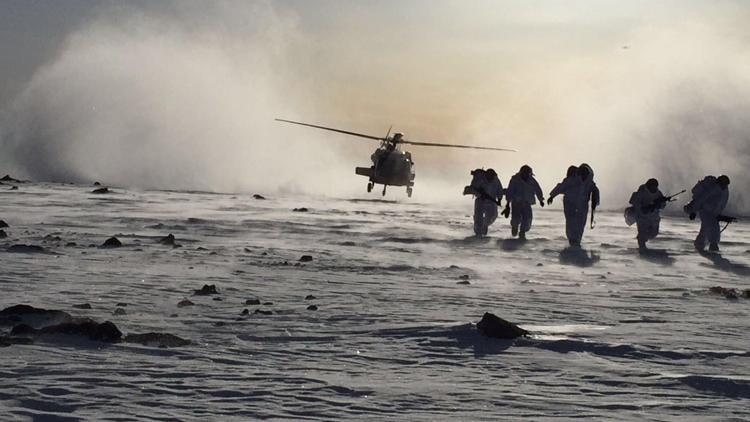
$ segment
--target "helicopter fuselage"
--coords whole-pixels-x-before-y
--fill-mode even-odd
[[[411,194],[411,188],[414,184],[415,175],[414,166],[410,152],[401,150],[393,145],[385,144],[376,150],[371,156],[372,166],[368,167],[356,167],[355,174],[369,177],[368,191],[371,191],[374,184],[380,184],[384,185],[384,192],[386,186],[403,186],[407,187],[407,194]]]

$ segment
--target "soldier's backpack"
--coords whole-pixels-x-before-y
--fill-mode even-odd
[[[697,198],[700,198],[707,193],[708,193],[711,188],[716,185],[717,178],[713,176],[709,175],[700,180],[696,184],[691,190],[692,197],[690,202],[683,208],[686,213],[691,213],[695,212],[693,205]]]
[[[466,195],[479,195],[481,191],[482,185],[486,182],[485,169],[476,169],[471,171],[472,179],[470,185],[465,186],[463,194]]]

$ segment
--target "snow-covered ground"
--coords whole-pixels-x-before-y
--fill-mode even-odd
[[[91,187],[53,184],[22,184],[17,192],[0,186],[0,218],[9,224],[7,239],[0,239],[0,308],[23,303],[113,322],[124,332],[165,331],[193,341],[191,346],[164,348],[58,339],[0,349],[0,420],[105,420],[179,419],[184,420],[318,419],[481,420],[589,418],[599,420],[745,420],[750,417],[750,343],[747,339],[750,299],[731,300],[707,290],[712,286],[750,289],[750,226],[736,223],[725,232],[721,255],[700,255],[691,248],[699,224],[683,218],[666,219],[652,255],[638,256],[633,229],[624,225],[621,213],[600,213],[596,230],[585,232],[583,252],[567,251],[561,209],[537,210],[529,242],[510,241],[507,220],[499,218],[488,239],[471,239],[471,200],[461,206],[302,197],[255,200],[248,195],[116,190],[114,194],[94,195]],[[505,342],[480,336],[472,324],[490,311],[535,333],[531,338]],[[12,244],[34,244],[46,247],[51,254],[23,254],[3,252]],[[221,300],[191,294],[204,284],[216,284]],[[115,234],[125,245],[115,250],[96,247]],[[174,233],[179,249],[157,243],[158,238]],[[119,302],[127,303],[125,315],[112,315]],[[245,305],[253,297],[272,304]],[[186,297],[196,306],[176,307]],[[298,263],[301,255],[312,255],[312,262]],[[90,302],[91,311],[71,307]],[[253,314],[256,309],[273,311],[271,315]],[[309,212],[292,212],[295,207],[309,207]]]

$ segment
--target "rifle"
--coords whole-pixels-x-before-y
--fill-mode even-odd
[[[663,196],[659,198],[651,205],[642,207],[642,211],[647,213],[655,211],[659,207],[663,204],[674,201],[677,196],[687,191],[684,189],[679,192],[668,196]]]
[[[482,189],[477,190],[472,188],[469,186],[465,186],[463,193],[463,195],[474,195],[483,199],[489,200],[495,203],[499,206],[501,206],[501,201],[496,199],[492,197],[488,194]]]
[[[730,224],[739,220],[735,217],[728,216],[722,215],[717,216],[717,218],[718,222],[726,222],[726,225],[720,231],[720,233],[722,233],[727,229]]]

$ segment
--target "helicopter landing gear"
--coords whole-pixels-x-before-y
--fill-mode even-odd
[[[413,191],[412,187],[407,187],[406,190],[407,195],[410,199],[411,198]]]
[[[384,185],[382,193],[382,196],[385,196],[386,192],[387,185]]]
[[[367,192],[369,193],[371,192],[374,185],[372,182],[368,182],[367,187]]]

